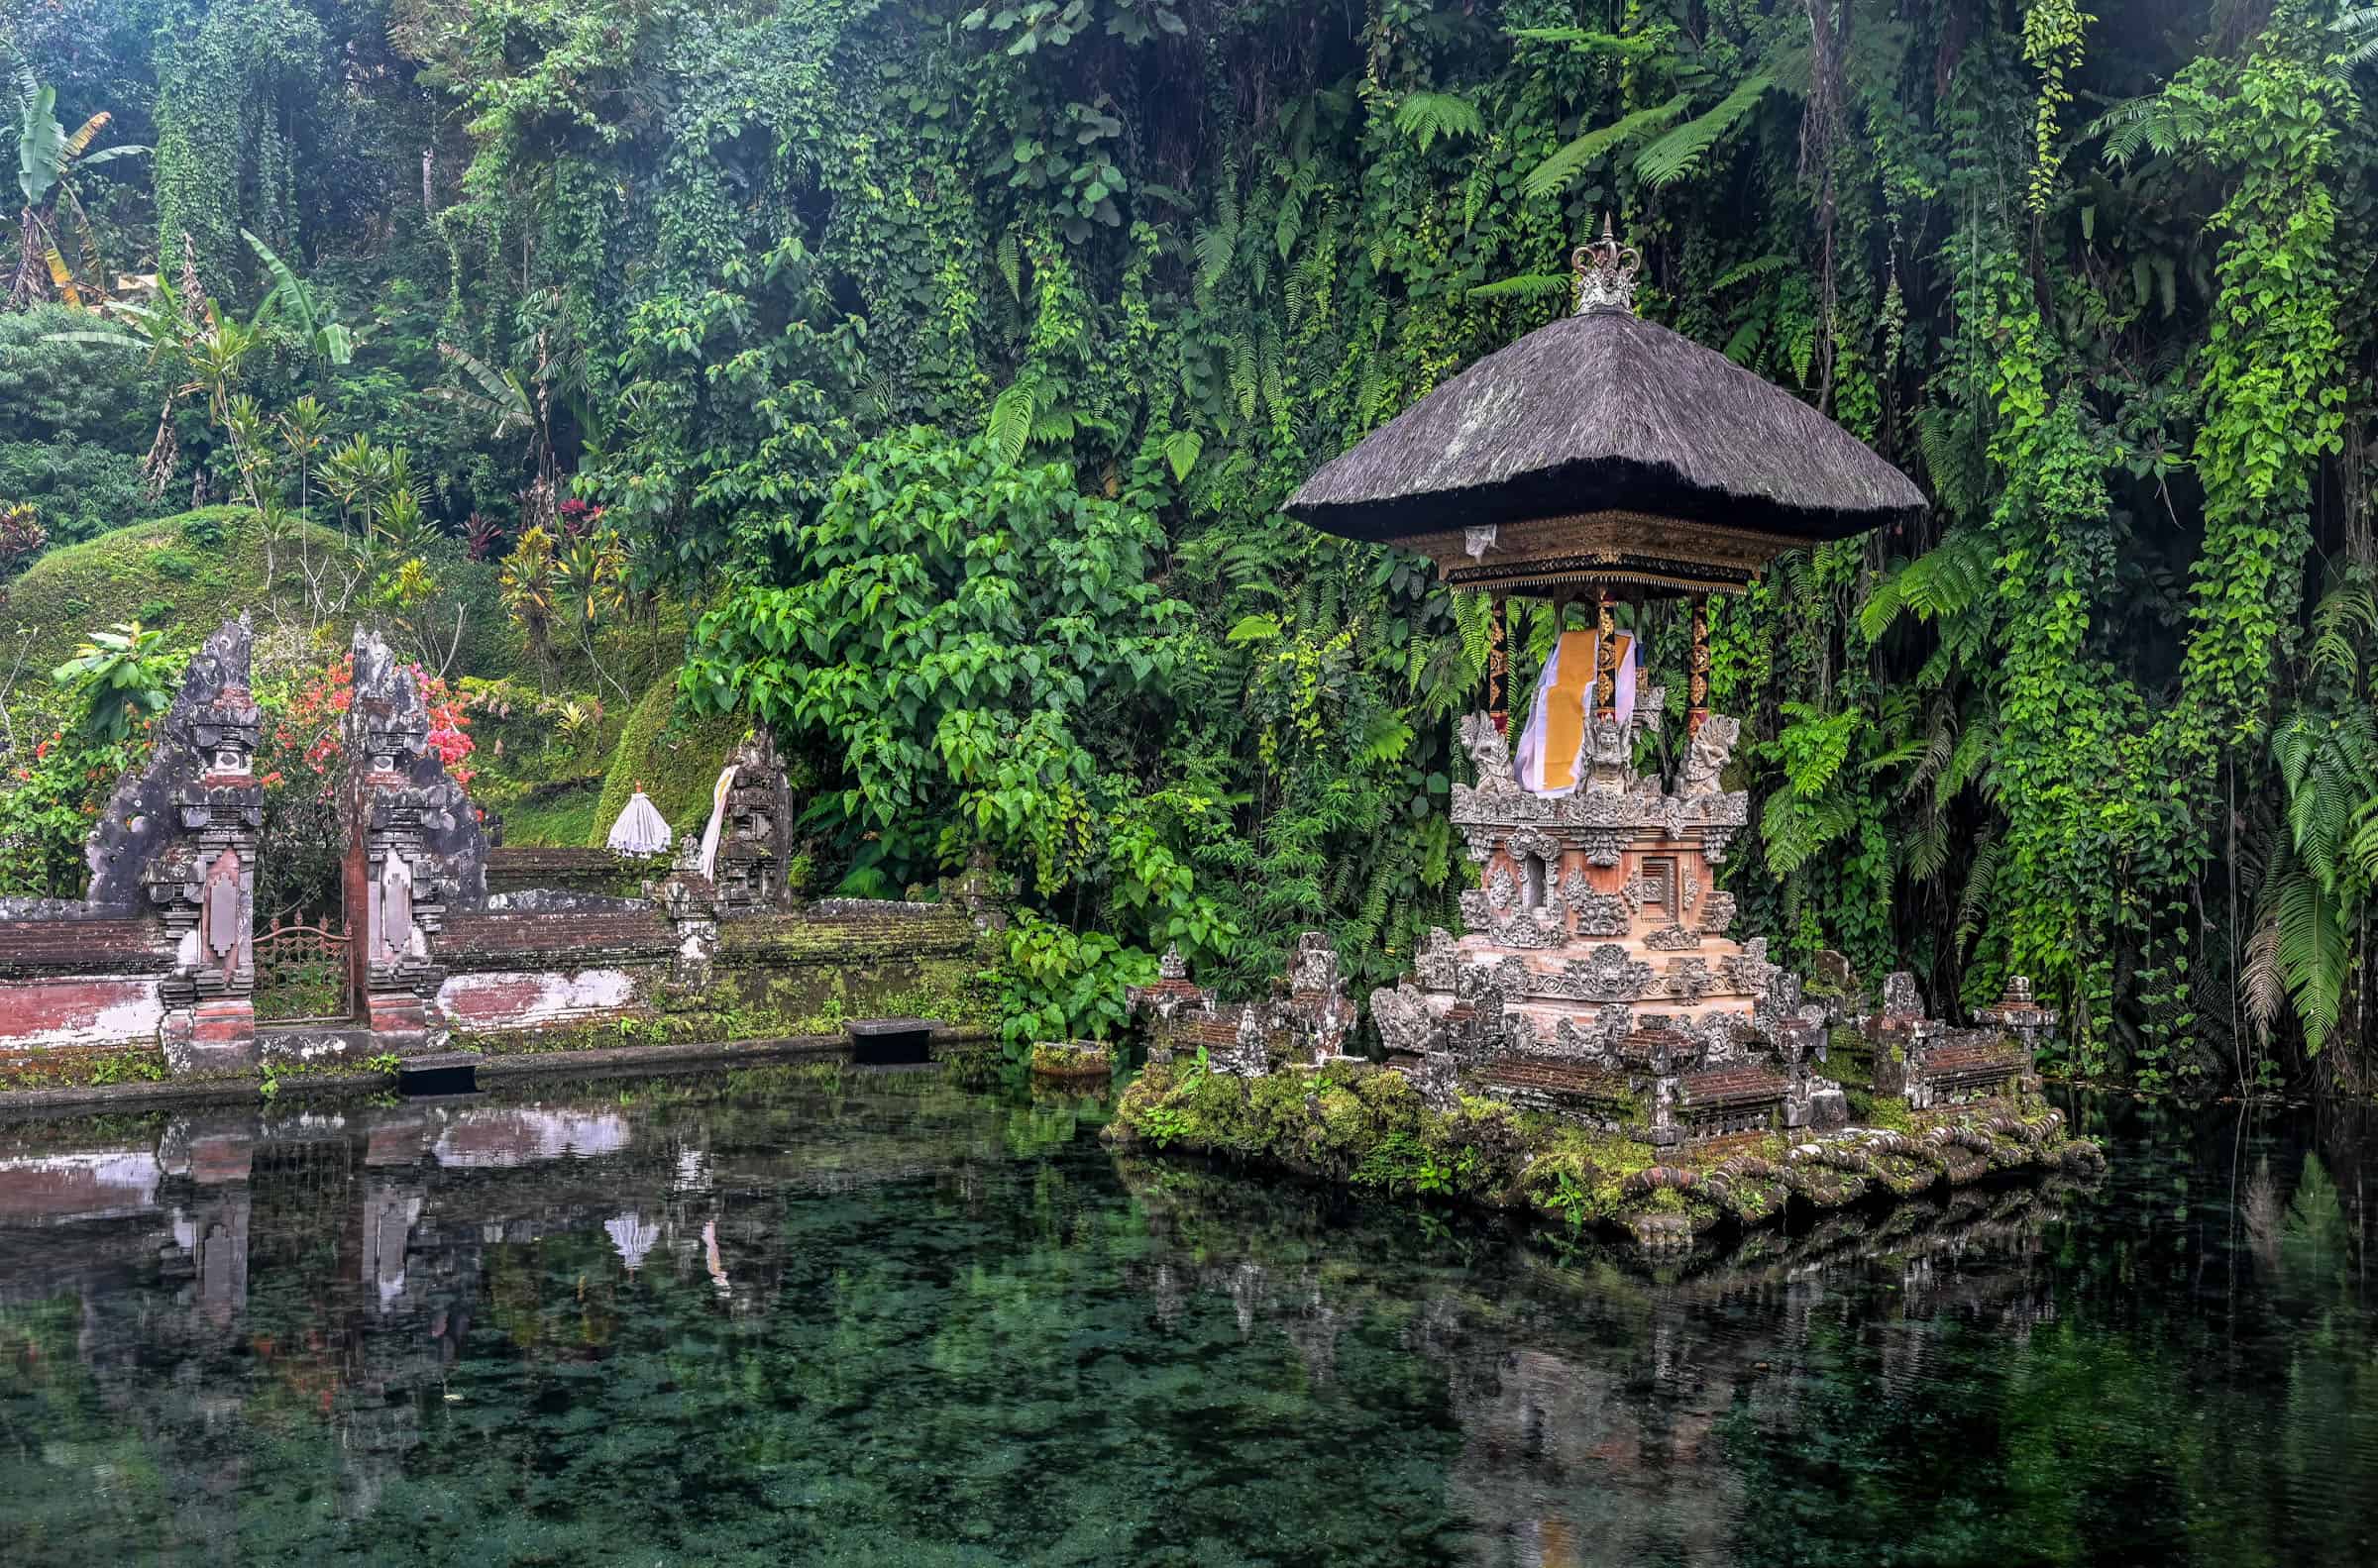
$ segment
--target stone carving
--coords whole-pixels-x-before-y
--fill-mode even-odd
[[[1733,893],[1713,889],[1702,901],[1698,914],[1698,927],[1705,934],[1722,935],[1732,926],[1737,910],[1737,901]]]
[[[1182,981],[1188,978],[1188,965],[1176,942],[1168,945],[1159,961],[1158,974],[1160,979],[1170,981]]]
[[[1596,946],[1586,959],[1567,961],[1563,974],[1577,986],[1579,999],[1601,1001],[1634,1001],[1648,995],[1655,977],[1650,964],[1630,958],[1624,948],[1614,942]]]
[[[1722,793],[1721,777],[1740,734],[1740,720],[1713,712],[1705,718],[1693,734],[1681,772],[1678,793],[1687,800]]]
[[[1519,900],[1518,884],[1508,864],[1496,865],[1485,878],[1484,890],[1488,906],[1498,914],[1506,913],[1517,907]]]
[[[1559,947],[1566,941],[1567,933],[1557,913],[1549,916],[1520,911],[1496,921],[1490,927],[1490,933],[1499,945],[1514,948],[1537,950]]]
[[[1383,1045],[1389,1053],[1421,1055],[1428,1052],[1438,1031],[1436,1021],[1429,1011],[1424,993],[1408,982],[1391,989],[1382,988],[1373,992],[1370,1000],[1372,1015]]]
[[[1542,859],[1550,865],[1557,866],[1561,852],[1560,842],[1542,829],[1530,827],[1520,829],[1512,833],[1506,843],[1506,851],[1516,861],[1532,855]]]
[[[1289,981],[1292,993],[1327,992],[1339,984],[1339,959],[1326,934],[1318,931],[1308,931],[1301,934],[1291,962]]]
[[[1701,933],[1678,924],[1672,924],[1652,931],[1644,939],[1647,948],[1663,951],[1675,951],[1696,949],[1701,945]]]
[[[1458,945],[1450,932],[1441,927],[1432,927],[1422,942],[1416,964],[1418,976],[1423,986],[1434,991],[1451,992]]]
[[[1459,738],[1470,757],[1478,775],[1477,793],[1493,795],[1521,792],[1513,771],[1508,744],[1488,713],[1474,712],[1462,718],[1459,727]]]
[[[1419,1067],[1412,1075],[1413,1083],[1427,1105],[1441,1112],[1450,1112],[1459,1109],[1459,1084],[1456,1059],[1450,1053],[1433,1052],[1423,1057]]]
[[[1883,994],[1883,1011],[1886,1016],[1893,1018],[1920,1019],[1924,1016],[1924,1004],[1915,978],[1909,972],[1894,972],[1886,979]]]
[[[1630,912],[1624,897],[1615,893],[1586,892],[1571,894],[1568,901],[1576,917],[1576,935],[1592,937],[1621,937],[1627,933]]]
[[[1717,985],[1717,978],[1709,971],[1706,960],[1697,957],[1675,960],[1669,966],[1666,976],[1669,994],[1680,1000],[1696,1001],[1710,994]]]
[[[487,841],[475,804],[430,744],[430,718],[415,668],[399,662],[376,632],[359,627],[353,643],[353,697],[345,720],[346,768],[339,790],[350,837],[350,875],[367,889],[364,916],[364,1009],[382,1046],[402,1055],[433,1047],[444,1039],[434,1000],[445,976],[435,957],[449,908],[478,908],[486,902]]]
[[[1589,863],[1594,866],[1606,868],[1618,865],[1628,837],[1627,833],[1614,828],[1588,828],[1579,835],[1579,843]]]
[[[1587,771],[1585,789],[1598,792],[1617,792],[1629,783],[1628,777],[1631,746],[1628,731],[1612,716],[1598,714],[1587,726]]]
[[[1211,1071],[1237,1077],[1259,1077],[1269,1071],[1269,1056],[1263,1031],[1255,1007],[1242,1008],[1237,1029],[1230,1044],[1210,1051],[1207,1059]]]

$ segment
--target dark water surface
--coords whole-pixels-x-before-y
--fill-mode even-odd
[[[917,1075],[827,1082],[784,1072],[640,1080],[444,1102],[0,1127],[0,1562],[871,1563],[1362,1564],[2373,1563],[2378,1556],[2378,1284],[2370,1277],[2362,1115],[2199,1115],[2076,1104],[2108,1139],[2114,1170],[2098,1188],[2003,1192],[1848,1220],[1651,1270],[1619,1251],[1109,1155],[1085,1102],[1005,1103]]]

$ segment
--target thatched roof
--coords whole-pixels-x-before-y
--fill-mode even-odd
[[[1452,528],[1596,513],[1640,513],[1814,541],[1838,538],[1922,514],[1927,502],[1907,477],[1811,406],[1688,339],[1618,308],[1564,317],[1473,365],[1312,475],[1284,509],[1315,528],[1358,540],[1388,540]]]

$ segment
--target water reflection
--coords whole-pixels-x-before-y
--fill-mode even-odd
[[[1084,1104],[996,1102],[919,1076],[833,1081],[781,1072],[589,1086],[522,1098],[0,1127],[0,1528],[8,1562],[169,1561],[761,1561],[1235,1563],[2368,1562],[2378,1486],[2378,1415],[2360,1118],[2196,1118],[2083,1101],[2070,1112],[2115,1145],[2114,1174],[2097,1188],[2000,1189],[1760,1236],[1648,1268],[1632,1253],[1105,1153]]]

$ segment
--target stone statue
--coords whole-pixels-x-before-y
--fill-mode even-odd
[[[1693,735],[1683,766],[1679,793],[1687,799],[1723,793],[1722,775],[1740,733],[1740,720],[1714,713],[1707,716]]]
[[[1482,793],[1497,794],[1517,791],[1519,787],[1513,769],[1507,741],[1486,712],[1472,712],[1460,721],[1458,732],[1460,742],[1469,754],[1478,774],[1477,789]]]

